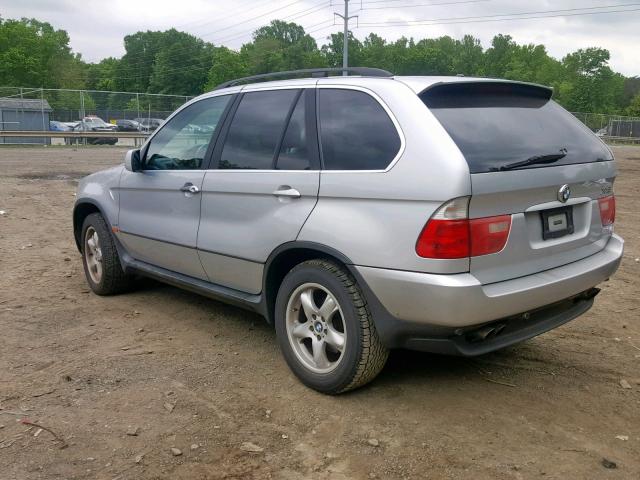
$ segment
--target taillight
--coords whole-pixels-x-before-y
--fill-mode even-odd
[[[615,221],[615,196],[612,195],[598,199],[601,221],[603,226],[605,227],[613,225]]]
[[[503,215],[499,216],[489,217],[474,219],[470,220],[471,244],[471,256],[477,256],[490,254],[499,252],[503,249],[507,241],[509,235],[511,224],[511,215]]]
[[[439,220],[431,219],[426,225],[418,239],[416,247],[417,254],[422,257],[429,258],[451,259],[469,257],[470,249],[468,220]]]
[[[416,253],[423,258],[452,259],[491,254],[501,251],[504,247],[507,241],[511,225],[511,215],[504,215],[474,219],[468,219],[468,208],[469,196],[452,200],[440,207],[423,228],[416,245]]]

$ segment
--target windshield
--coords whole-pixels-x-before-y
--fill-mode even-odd
[[[487,82],[451,84],[434,87],[421,94],[421,98],[456,143],[465,157],[471,173],[483,173],[498,170],[506,165],[536,157],[554,154],[560,151],[567,152],[564,156],[551,164],[532,163],[517,168],[537,168],[599,161],[612,159],[608,149],[573,116],[548,97],[548,92],[540,88],[516,84]]]

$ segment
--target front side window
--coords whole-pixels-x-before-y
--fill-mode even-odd
[[[231,97],[230,94],[201,100],[185,108],[168,121],[152,139],[147,149],[143,169],[148,170],[190,170],[202,168],[205,155],[213,134]]]
[[[282,90],[251,92],[244,94],[231,123],[220,158],[219,169],[272,169],[277,146],[279,142],[292,105],[299,95],[299,90],[282,89]]]
[[[388,167],[400,150],[401,142],[397,129],[380,103],[367,93],[358,90],[338,89],[319,89],[319,114],[321,142],[325,170],[382,170]]]

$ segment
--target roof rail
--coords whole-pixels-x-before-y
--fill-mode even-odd
[[[261,80],[274,77],[285,77],[289,76],[293,77],[299,75],[308,74],[312,77],[327,77],[332,73],[338,74],[343,72],[356,75],[374,77],[392,77],[393,74],[383,69],[364,67],[348,67],[346,68],[322,68],[304,69],[255,75],[232,80],[222,83],[217,86],[212,90],[217,90],[237,85],[241,83],[248,83],[257,80]]]

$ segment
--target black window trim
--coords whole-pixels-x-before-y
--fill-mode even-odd
[[[319,139],[317,126],[316,89],[316,85],[304,86],[300,85],[283,88],[276,87],[267,89],[250,90],[239,92],[227,114],[224,123],[221,128],[211,155],[210,161],[207,165],[208,170],[231,171],[236,172],[242,171],[258,172],[312,172],[320,170],[320,156],[318,143]],[[275,150],[271,169],[220,169],[219,164],[224,145],[237,110],[244,96],[249,93],[278,91],[280,90],[298,90],[296,97],[289,109],[284,126]],[[309,150],[311,170],[275,170],[281,147],[292,115],[302,94],[305,96],[305,120],[309,133],[307,140]]]
[[[311,87],[303,88],[289,113],[284,130],[279,143],[276,149],[276,154],[273,165],[273,169],[276,169],[280,154],[282,145],[288,129],[291,118],[301,97],[305,104],[305,126],[308,133],[306,136],[307,149],[309,154],[309,170],[297,170],[279,169],[276,171],[283,172],[318,171],[321,170],[320,153],[319,154],[316,108],[316,87]]]
[[[142,167],[141,172],[165,172],[188,171],[195,171],[206,170],[211,161],[211,157],[220,134],[222,127],[228,116],[232,106],[236,103],[238,93],[224,93],[226,94],[209,96],[189,103],[173,112],[163,123],[160,127],[155,130],[140,150],[140,163]],[[201,165],[199,169],[177,170],[145,170],[144,168],[148,149],[156,135],[178,114],[191,106],[203,101],[224,96],[229,96],[230,100],[225,107],[221,116],[211,137]]]
[[[296,95],[290,107],[288,112],[278,141],[276,144],[272,161],[271,169],[275,170],[277,165],[277,161],[279,158],[284,138],[289,127],[289,124],[294,111],[297,106],[303,91],[299,90]],[[306,117],[306,110],[305,115]]]
[[[219,155],[221,154],[221,146],[223,145],[228,133],[231,121],[234,117],[243,95],[240,91],[234,95],[234,96],[225,109],[223,122],[219,123],[217,127],[214,141],[210,144],[210,148],[207,152],[206,162],[203,162],[205,170],[216,169],[218,168]]]
[[[340,174],[349,173],[385,173],[391,170],[397,163],[404,153],[406,146],[406,139],[400,123],[395,116],[389,107],[377,93],[365,87],[355,85],[323,84],[319,83],[316,87],[316,108],[317,138],[321,164],[322,173],[336,173]],[[388,165],[383,169],[360,170],[356,169],[340,170],[324,169],[324,160],[321,143],[321,132],[319,99],[320,95],[320,89],[347,90],[353,90],[360,91],[368,95],[381,106],[394,126],[400,139],[400,146],[398,151]]]

